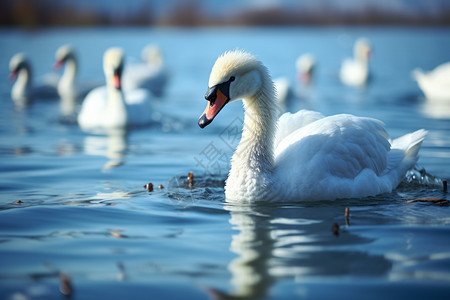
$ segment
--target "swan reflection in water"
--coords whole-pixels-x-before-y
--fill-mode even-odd
[[[362,244],[369,244],[372,240],[346,232],[336,237],[331,230],[334,211],[330,210],[324,214],[313,216],[317,212],[317,208],[270,206],[262,207],[250,206],[244,207],[226,204],[225,209],[230,212],[230,223],[237,232],[232,238],[230,250],[239,256],[229,263],[228,268],[231,273],[231,283],[234,287],[234,291],[230,293],[213,289],[209,290],[215,299],[260,299],[266,297],[270,294],[270,288],[278,281],[284,278],[294,278],[301,291],[308,293],[307,286],[302,287],[301,284],[309,279],[342,276],[384,276],[392,269],[392,262],[381,255],[372,255],[366,252],[347,250],[336,250],[336,246]],[[324,221],[328,218],[330,222]]]
[[[109,130],[106,135],[91,136],[87,136],[84,141],[84,150],[87,155],[96,155],[108,157],[109,161],[103,166],[102,171],[105,172],[113,168],[123,165],[125,155],[127,150],[128,144],[128,134],[126,129],[118,129],[114,130]]]
[[[434,102],[427,99],[421,106],[422,106],[421,110],[420,111],[427,117],[435,119],[450,119],[450,102],[446,103],[444,102]]]

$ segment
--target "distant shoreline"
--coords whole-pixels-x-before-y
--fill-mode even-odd
[[[279,7],[260,9],[251,9],[235,10],[231,12],[207,12],[195,1],[180,2],[177,6],[172,7],[169,13],[163,15],[159,14],[149,6],[144,6],[136,11],[112,11],[93,9],[82,9],[74,3],[70,5],[56,4],[49,10],[45,2],[26,0],[28,1],[12,1],[0,4],[0,27],[14,27],[18,26],[31,28],[52,27],[67,27],[116,26],[177,27],[233,26],[371,26],[450,26],[450,5],[441,7],[437,12],[431,13],[417,9],[413,12],[399,10],[391,11],[379,6],[375,7],[368,6],[359,12],[338,11],[331,6],[323,5],[314,9],[290,9]]]

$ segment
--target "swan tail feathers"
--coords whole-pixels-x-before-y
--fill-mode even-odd
[[[413,167],[416,163],[419,157],[419,151],[423,141],[428,132],[427,130],[421,129],[420,130],[407,134],[392,141],[392,152],[394,153],[399,151],[403,152],[402,164],[406,166],[408,170]]]
[[[394,188],[400,183],[406,172],[415,166],[419,157],[419,151],[422,143],[427,133],[427,131],[423,129],[405,135],[396,139],[391,142],[391,149],[389,153],[387,167],[384,173],[389,178],[388,182],[392,183],[392,188]]]
[[[405,159],[418,157],[418,153],[420,149],[422,143],[424,139],[428,132],[428,131],[422,129],[405,135],[396,139],[392,143],[392,149],[400,149],[404,150],[405,154]]]

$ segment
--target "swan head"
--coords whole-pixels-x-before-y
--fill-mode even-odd
[[[163,55],[161,50],[159,46],[157,45],[149,44],[151,45],[148,45],[142,50],[141,57],[143,61],[151,65],[159,65],[163,63]]]
[[[116,89],[121,89],[121,78],[124,66],[124,53],[122,49],[118,48],[110,48],[104,53],[103,62],[103,66],[106,79],[107,85],[112,86]]]
[[[215,117],[226,104],[241,99],[248,99],[253,97],[262,89],[263,81],[268,75],[267,70],[259,60],[249,53],[239,50],[225,52],[217,59],[212,69],[209,79],[208,89],[205,95],[205,99],[209,102],[204,112],[200,117],[198,123],[202,129],[212,122]]]
[[[24,54],[26,53],[17,53],[11,58],[9,66],[10,72],[10,79],[14,81],[17,77],[18,73],[22,70],[28,70],[29,73],[31,69],[31,68],[26,55]]]
[[[359,58],[357,59],[367,60],[371,57],[372,53],[372,48],[370,43],[368,39],[364,38],[359,38],[355,43],[354,47],[354,51],[355,57]]]
[[[70,45],[64,45],[60,47],[56,50],[55,56],[55,60],[54,69],[58,70],[61,69],[64,64],[69,60],[75,60],[75,52],[74,48]]]

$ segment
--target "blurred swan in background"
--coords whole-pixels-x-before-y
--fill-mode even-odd
[[[122,90],[121,77],[124,66],[124,54],[122,49],[118,48],[109,48],[104,55],[103,64],[106,81],[106,86],[99,87],[91,91],[86,97],[83,102],[78,119],[79,126],[84,130],[98,130],[102,131],[116,129],[134,125],[135,126],[144,125],[152,121],[151,112],[151,95],[148,91],[143,89],[129,90],[125,92]]]
[[[302,86],[293,87],[287,77],[278,77],[274,79],[274,85],[275,83],[277,101],[282,107],[286,106],[288,100],[301,97],[306,97],[308,93],[304,91],[305,87],[307,90],[312,83],[314,71],[316,67],[316,61],[313,55],[309,53],[299,55],[295,63],[296,73],[297,82]]]
[[[290,97],[293,97],[293,93],[291,85],[289,79],[286,77],[278,77],[273,80],[276,92],[276,97],[277,101],[280,106],[285,106],[287,101]]]
[[[343,61],[340,71],[340,79],[342,83],[351,86],[361,86],[366,84],[369,78],[369,61],[372,52],[370,42],[364,38],[360,38],[355,42],[354,49],[354,58],[352,59],[349,58]]]
[[[149,45],[142,50],[142,63],[133,63],[125,66],[123,77],[123,86],[124,90],[131,90],[139,88],[145,88],[152,92],[155,96],[159,97],[163,95],[168,81],[168,72],[165,67],[163,55],[161,49],[155,45]]]
[[[61,111],[64,116],[72,115],[75,111],[77,100],[85,97],[89,91],[101,84],[95,83],[86,83],[80,84],[77,79],[78,73],[78,60],[74,48],[70,45],[65,44],[59,47],[55,54],[55,58],[54,69],[59,70],[64,66],[64,71],[58,82],[57,88],[58,94],[61,100]]]
[[[417,81],[418,85],[425,95],[426,99],[431,101],[440,102],[446,102],[450,103],[450,62],[447,62],[438,66],[433,70],[429,72],[425,73],[421,69],[417,69],[413,71],[413,78]]]
[[[315,57],[311,54],[310,53],[306,53],[301,55],[297,58],[296,63],[297,77],[298,81],[304,85],[308,85],[312,83],[313,78],[316,67],[316,61]]]
[[[85,82],[81,84],[78,81],[78,61],[75,49],[70,45],[66,44],[59,47],[55,54],[55,59],[54,68],[59,71],[64,65],[64,70],[62,75],[59,80],[58,85],[58,93],[61,98],[67,98],[67,97],[75,99],[85,97],[89,91],[101,84],[88,82],[90,83]]]
[[[11,97],[18,108],[22,108],[31,103],[33,99],[41,98],[44,99],[49,99],[56,98],[57,96],[56,86],[50,82],[41,82],[37,84],[34,84],[32,70],[30,63],[25,53],[17,53],[11,58],[9,66],[10,72],[10,79],[15,81],[11,90]]]
[[[232,158],[231,167],[225,187],[226,201],[247,204],[259,201],[279,201],[332,200],[340,198],[360,198],[390,192],[401,182],[407,170],[415,166],[420,147],[427,132],[422,129],[392,141],[379,120],[344,114],[325,117],[317,112],[301,110],[295,114],[285,113],[278,119],[278,107],[274,93],[274,86],[266,67],[251,54],[241,51],[230,51],[219,57],[213,67],[209,79],[208,90],[205,97],[208,102],[205,111],[200,117],[198,123],[201,128],[207,127],[228,102],[243,99],[245,115],[242,137]]]

